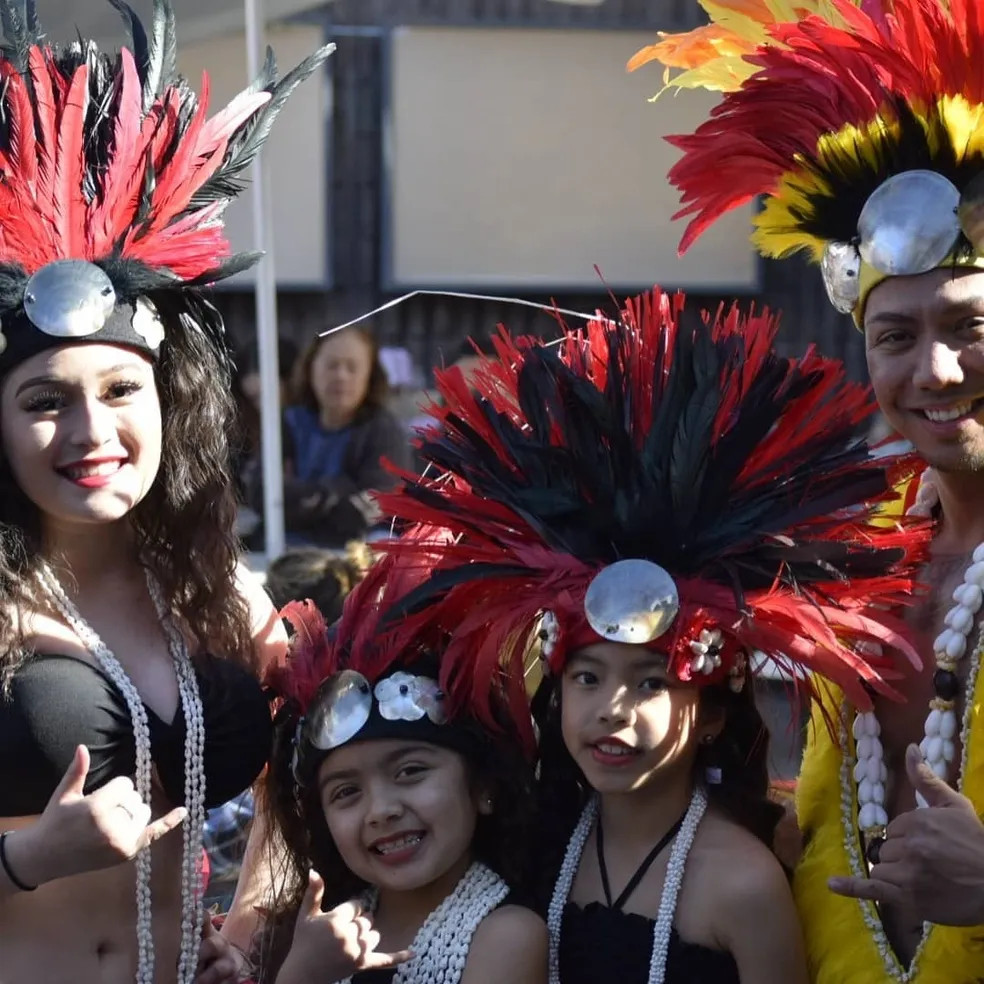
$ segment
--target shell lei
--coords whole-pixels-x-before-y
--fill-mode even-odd
[[[677,902],[683,879],[687,859],[697,831],[708,805],[707,794],[701,786],[695,786],[691,801],[671,850],[658,913],[653,930],[653,943],[647,980],[648,984],[664,984],[667,957]],[[596,795],[587,804],[569,841],[548,910],[547,923],[549,938],[549,984],[560,984],[559,963],[560,941],[564,908],[568,900],[586,843],[598,817],[599,801]]]
[[[392,979],[393,984],[457,984],[462,976],[473,936],[479,925],[509,894],[508,886],[494,871],[479,862],[474,862],[452,891],[428,917],[416,935],[410,948],[414,955],[410,961],[398,967]],[[372,890],[367,899],[370,910],[374,910],[377,896]],[[338,984],[350,984],[352,977],[343,980]]]
[[[928,926],[910,968],[901,967],[882,932],[877,910],[872,903],[836,896],[827,889],[827,879],[833,875],[866,874],[857,819],[857,793],[852,774],[854,747],[848,738],[847,709],[842,707],[840,694],[833,690],[827,712],[842,722],[841,747],[828,734],[819,706],[813,709],[808,745],[797,789],[797,812],[807,845],[794,877],[794,890],[805,936],[811,981],[817,984],[971,984],[984,977],[984,941],[980,927]],[[959,787],[981,814],[984,810],[984,674],[977,673],[972,693],[965,693],[963,770]],[[978,668],[982,652],[979,644],[973,655],[972,676]]]

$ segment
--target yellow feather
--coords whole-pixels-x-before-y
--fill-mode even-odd
[[[698,0],[710,19],[709,24],[678,34],[659,33],[659,42],[641,49],[628,63],[628,70],[632,71],[652,61],[658,61],[665,66],[663,76],[664,87],[654,99],[670,88],[701,88],[725,92],[736,91],[758,68],[744,59],[759,47],[773,43],[769,29],[776,25],[795,22],[811,15],[819,15],[832,24],[843,24],[843,19],[828,0]],[[670,78],[671,69],[685,69],[681,75]]]

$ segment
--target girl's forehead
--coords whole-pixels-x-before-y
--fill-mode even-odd
[[[569,663],[576,661],[587,663],[594,662],[608,666],[636,669],[666,669],[668,662],[667,655],[659,650],[645,646],[619,642],[600,641],[575,649],[568,658]]]

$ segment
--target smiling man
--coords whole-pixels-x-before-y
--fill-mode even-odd
[[[841,729],[831,737],[817,708],[796,797],[805,850],[794,880],[814,982],[962,984],[984,977],[984,731],[982,592],[984,585],[984,81],[975,67],[984,64],[984,0],[870,0],[860,9],[850,0],[834,0],[823,8],[805,1],[795,7],[799,22],[776,23],[775,9],[752,3],[744,20],[715,5],[708,27],[648,48],[631,65],[655,59],[688,70],[670,85],[712,88],[725,93],[711,118],[690,135],[671,139],[684,153],[670,174],[691,219],[681,245],[684,250],[721,215],[762,195],[765,201],[753,240],[765,256],[780,257],[805,249],[819,262],[830,301],[864,332],[870,382],[888,424],[913,445],[928,467],[905,499],[937,525],[922,578],[928,590],[903,614],[923,656],[923,669],[898,681],[903,702],[876,700],[871,710],[853,708],[836,693],[824,711]],[[743,61],[725,41],[739,37],[754,56]],[[722,10],[726,26],[712,20]]]

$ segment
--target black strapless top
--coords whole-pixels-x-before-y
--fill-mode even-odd
[[[597,901],[582,907],[569,902],[564,908],[559,949],[559,975],[561,984],[644,984],[648,980],[653,940],[654,921],[643,916],[610,908]],[[666,984],[741,984],[737,966],[731,954],[683,941],[673,929],[668,951],[665,978]]]
[[[135,775],[135,744],[130,714],[123,695],[101,669],[77,657],[62,655],[35,655],[15,672],[9,697],[0,697],[0,816],[27,816],[41,813],[69,765],[79,744],[85,744],[92,760],[84,792],[91,793],[116,777]],[[258,682],[247,670],[228,660],[206,655],[195,662],[203,707],[205,739],[206,808],[214,807],[238,795],[256,779],[269,757],[272,728],[269,704]],[[180,705],[172,722],[166,722],[147,707],[152,759],[161,784],[170,802],[183,806],[185,722]]]

